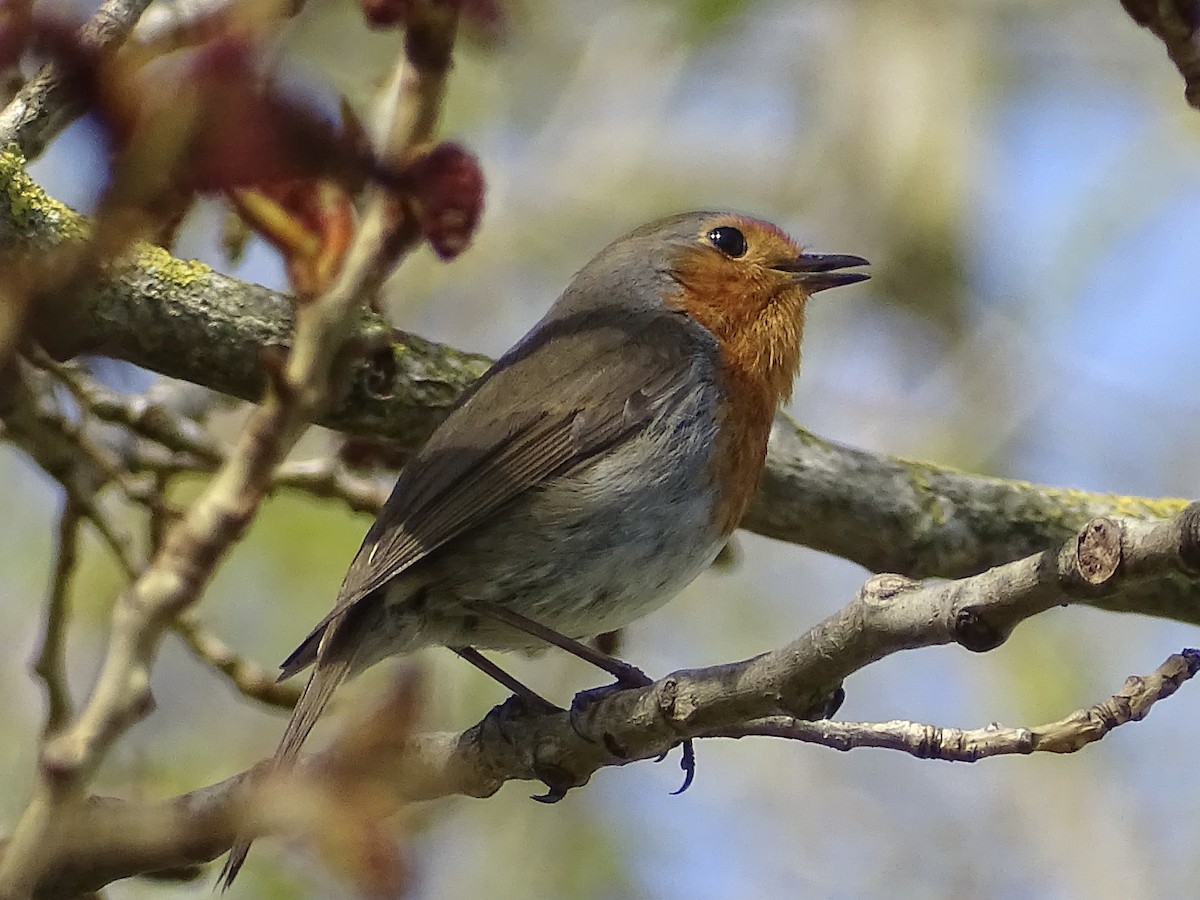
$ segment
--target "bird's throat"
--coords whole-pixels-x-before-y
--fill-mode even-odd
[[[800,358],[800,342],[803,326],[803,298],[792,304],[784,302],[771,304],[756,317],[738,323],[727,316],[708,321],[696,316],[716,337],[721,347],[721,379],[723,399],[721,440],[716,459],[716,479],[722,486],[722,502],[718,514],[724,533],[728,534],[737,527],[756,490],[762,473],[771,426],[779,405],[790,397]]]

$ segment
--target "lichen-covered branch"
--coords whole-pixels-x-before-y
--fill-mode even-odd
[[[110,356],[249,401],[259,401],[266,387],[263,353],[287,349],[293,329],[292,297],[223,275],[198,262],[178,260],[161,248],[139,243],[124,261],[109,265],[107,276],[69,295],[42,297],[40,307],[31,311],[31,333],[59,360],[87,354]],[[489,362],[484,356],[463,353],[392,329],[382,318],[364,310],[354,321],[348,346],[357,351],[319,422],[344,431],[384,435],[410,447],[421,442],[446,413],[460,392],[485,370]],[[0,152],[0,255],[45,252],[86,239],[88,221],[50,198],[25,174],[23,157],[11,148]]]
[[[873,571],[891,571],[914,577],[962,577],[1037,551],[1067,538],[1087,520],[1100,516],[1147,520],[1174,516],[1188,504],[1186,500],[1141,498],[1066,489],[962,472],[945,467],[871,453],[818,438],[782,417],[773,431],[766,469],[757,498],[742,524],[753,532],[806,545],[850,559]],[[1146,591],[1140,584],[1088,601],[1103,608],[1161,616],[1196,623],[1200,622],[1200,588],[1194,580],[1173,577]]]
[[[508,780],[542,781],[555,796],[585,784],[597,770],[657,757],[685,739],[769,734],[847,749],[860,746],[886,747],[924,757],[970,761],[1004,753],[1075,752],[1125,722],[1137,721],[1200,669],[1200,653],[1190,650],[1173,656],[1150,676],[1132,679],[1110,700],[1039,728],[962,731],[904,722],[881,723],[805,722],[850,675],[875,661],[903,650],[952,643],[980,652],[1000,645],[1020,622],[1056,606],[1085,602],[1140,581],[1151,585],[1176,570],[1200,578],[1200,503],[1174,519],[1158,523],[1096,519],[1058,547],[961,580],[918,583],[893,575],[873,576],[849,604],[789,645],[743,662],[676,672],[644,688],[615,691],[593,699],[575,713],[528,709],[510,700],[463,733],[398,734],[399,748],[378,732],[360,743],[377,748],[380,757],[356,761],[359,777],[389,782],[386,794],[394,804],[454,794],[486,798]],[[297,791],[307,791],[303,783],[346,777],[343,742],[306,760],[290,790],[273,789],[261,766],[211,786],[164,801],[145,803],[92,799],[80,805],[66,830],[65,848],[77,839],[80,852],[63,856],[38,885],[38,896],[61,896],[65,890],[96,889],[114,879],[149,870],[198,864],[218,857],[232,841],[248,806],[254,806],[256,823],[294,821]],[[372,728],[388,730],[396,715],[367,716]],[[289,815],[273,816],[263,807],[286,801]]]

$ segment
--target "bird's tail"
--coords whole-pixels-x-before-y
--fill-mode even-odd
[[[292,770],[302,746],[336,689],[351,674],[354,657],[353,641],[334,640],[342,623],[335,619],[326,627],[312,674],[294,709],[268,770],[267,778]],[[231,886],[247,856],[253,838],[239,835],[234,843],[218,878],[218,883],[224,891]]]

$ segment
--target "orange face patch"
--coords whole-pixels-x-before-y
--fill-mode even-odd
[[[723,488],[721,518],[727,532],[735,528],[755,490],[765,455],[768,435],[778,404],[788,398],[798,366],[807,294],[791,274],[771,267],[796,258],[802,249],[776,226],[745,217],[723,216],[706,223],[693,244],[680,251],[672,271],[681,291],[667,302],[683,310],[715,336],[721,348],[725,405],[715,475]],[[736,229],[735,235],[721,229]]]

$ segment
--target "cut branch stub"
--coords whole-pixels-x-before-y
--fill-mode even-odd
[[[1118,523],[1108,517],[1099,517],[1092,520],[1080,531],[1077,542],[1076,570],[1086,583],[1098,586],[1110,580],[1116,573],[1122,559],[1122,530]]]

